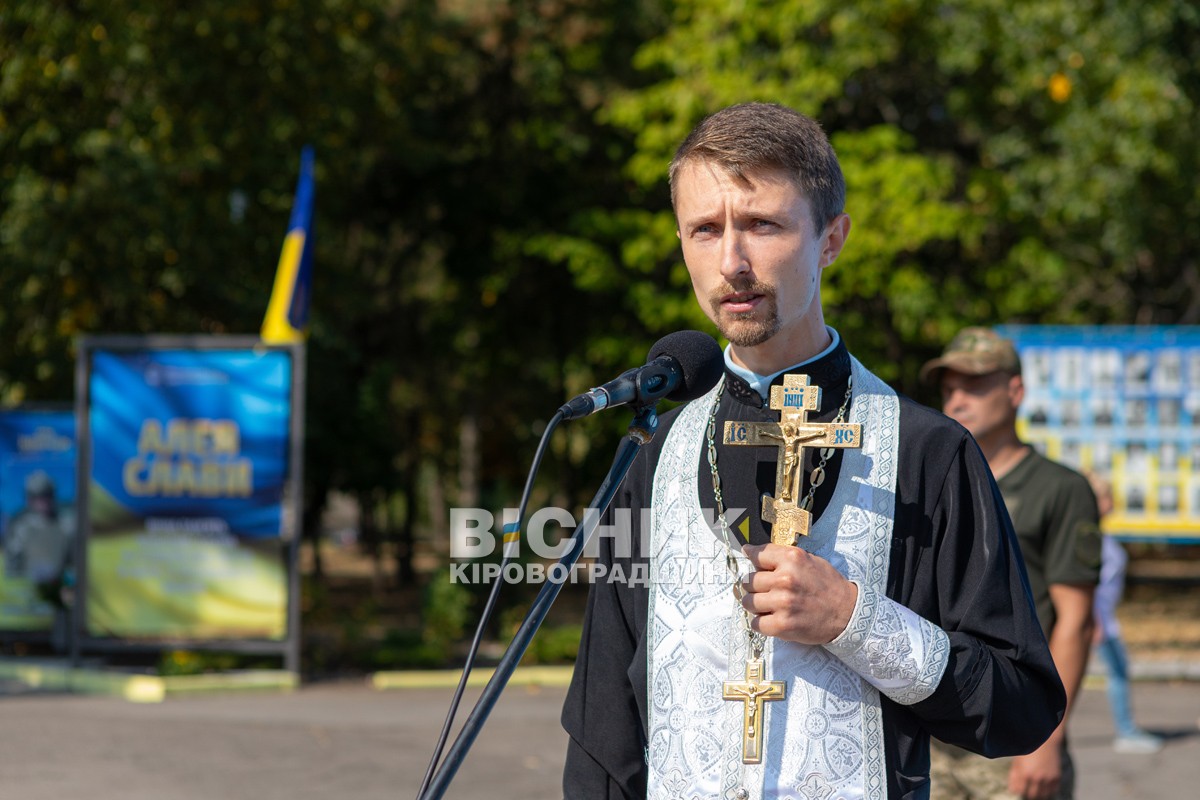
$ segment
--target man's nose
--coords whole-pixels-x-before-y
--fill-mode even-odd
[[[745,250],[745,244],[742,234],[730,225],[722,243],[721,274],[727,281],[750,272],[751,267],[748,256]]]

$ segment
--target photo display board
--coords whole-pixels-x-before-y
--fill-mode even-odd
[[[295,636],[295,546],[297,535],[299,448],[297,357],[302,347],[242,345],[216,337],[136,340],[95,337],[81,345],[81,486],[86,487],[81,548],[83,602],[76,629],[84,639],[173,642],[282,642]]]
[[[1104,531],[1124,538],[1200,542],[1200,327],[1140,326],[1005,326],[996,330],[1013,341],[1021,357],[1026,394],[1019,413],[1018,434],[1048,457],[1078,469],[1096,472],[1112,482],[1115,509],[1103,522]]]
[[[49,633],[53,627],[56,610],[61,604],[61,587],[73,581],[72,557],[76,525],[76,451],[74,410],[21,407],[0,411],[0,632]]]

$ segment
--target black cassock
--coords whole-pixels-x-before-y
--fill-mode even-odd
[[[969,433],[944,416],[901,395],[899,460],[887,596],[946,630],[952,649],[939,687],[925,700],[903,707],[881,695],[889,798],[928,798],[929,736],[990,757],[1028,753],[1040,746],[1063,718],[1066,697],[1037,620],[1012,525],[986,462]],[[591,587],[577,664],[561,718],[570,738],[563,781],[566,799],[643,798],[646,792],[646,688],[648,587],[601,579]],[[777,448],[719,445],[718,462],[726,508],[748,508],[750,539],[755,545],[769,541],[769,526],[759,518],[762,494],[774,494]],[[632,558],[614,557],[611,538],[600,540],[600,563],[631,577],[635,561],[646,569],[640,546],[640,509],[650,507],[655,465],[676,410],[664,414],[656,438],[640,452],[611,507],[633,509]],[[822,405],[809,419],[826,422],[834,418],[845,397],[850,370],[849,353],[841,343],[831,353],[796,370],[822,388]],[[716,427],[719,442],[724,420],[778,421],[779,417],[743,379],[727,371]],[[842,461],[839,449],[826,466],[828,477],[814,497],[814,523],[830,501]],[[701,508],[714,508],[711,469],[704,456],[697,465]],[[816,448],[805,448],[804,475],[809,475],[817,458]]]

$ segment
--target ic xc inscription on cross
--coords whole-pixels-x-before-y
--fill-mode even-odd
[[[820,408],[821,388],[809,383],[808,375],[785,375],[783,386],[772,386],[769,408],[780,411],[780,421],[763,423],[743,421],[729,421],[725,422],[723,442],[728,445],[775,446],[779,448],[775,497],[763,497],[761,518],[773,525],[771,538],[773,543],[790,546],[795,544],[799,535],[808,535],[812,514],[797,501],[801,491],[803,454],[804,448],[856,448],[861,446],[861,426],[856,423],[820,423],[807,421],[807,413]]]

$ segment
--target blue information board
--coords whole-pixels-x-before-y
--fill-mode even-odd
[[[1102,475],[1113,484],[1115,510],[1104,520],[1104,530],[1126,539],[1165,539],[1200,543],[1200,327],[1150,326],[1004,326],[997,331],[1011,339],[1021,355],[1026,392],[1017,427],[1022,437],[1054,460]]]
[[[146,345],[106,346],[103,337],[87,345],[84,442],[86,483],[84,635],[95,638],[190,641],[233,640],[283,641],[288,635],[297,485],[293,457],[296,350],[290,348]]]
[[[63,580],[70,581],[76,522],[76,452],[74,411],[17,407],[0,411],[0,631],[49,632],[53,626],[56,599]]]
[[[142,520],[176,519],[207,520],[207,526],[247,539],[274,538],[280,535],[290,442],[291,352],[165,350],[140,352],[100,351],[93,354],[90,381],[90,425],[93,489]]]

